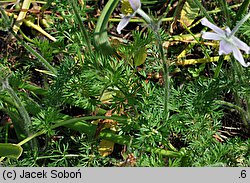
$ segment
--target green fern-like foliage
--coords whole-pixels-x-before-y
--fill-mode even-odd
[[[250,38],[250,21],[246,21],[241,27],[239,32],[248,37],[249,40]]]

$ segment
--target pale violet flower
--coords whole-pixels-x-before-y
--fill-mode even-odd
[[[228,26],[225,30],[224,30],[211,23],[211,22],[206,19],[208,18],[204,18],[201,20],[201,24],[208,27],[214,31],[215,32],[203,32],[202,34],[202,38],[210,40],[216,40],[220,41],[219,51],[219,55],[233,53],[234,58],[239,61],[242,66],[247,67],[250,65],[250,63],[247,63],[245,62],[241,52],[239,51],[241,50],[245,51],[248,54],[250,54],[250,47],[245,43],[233,35],[235,34],[235,33],[238,29],[240,25],[237,25],[232,32]]]
[[[117,27],[117,31],[120,35],[121,34],[121,30],[128,24],[131,18],[135,16],[136,13],[140,14],[145,21],[149,23],[151,22],[151,20],[149,16],[141,9],[141,1],[139,0],[121,0],[122,5],[121,6],[121,12],[122,12],[121,16],[122,18]]]

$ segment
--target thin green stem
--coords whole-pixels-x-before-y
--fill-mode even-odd
[[[238,30],[242,24],[250,18],[250,10],[249,13],[241,19],[233,29],[229,36],[229,38],[235,34]]]
[[[69,120],[63,121],[54,125],[52,125],[51,129],[55,129],[55,128],[69,124],[74,123],[78,121],[85,120],[89,120],[104,119],[108,119],[120,121],[125,121],[128,119],[125,117],[116,117],[112,116],[114,117],[102,116],[84,116],[86,117],[74,118]]]
[[[214,23],[213,19],[211,18],[208,12],[203,6],[199,0],[194,0],[195,4],[199,7],[201,11],[210,22]]]
[[[233,77],[234,77],[235,84],[236,83],[238,83],[237,79],[238,80],[239,80],[240,83],[243,83],[244,82],[242,77],[243,73],[242,66],[237,62],[239,61],[236,61],[231,55],[232,61],[232,68],[234,72],[235,73]]]
[[[163,49],[161,37],[159,32],[155,32],[156,36],[157,42],[158,47],[162,61],[164,82],[164,111],[163,116],[164,114],[164,120],[167,121],[169,117],[169,105],[170,89],[169,72],[169,64],[168,64],[164,53],[164,49]]]
[[[244,0],[244,1],[240,7],[240,8],[237,12],[235,20],[233,24],[234,24],[239,20],[240,20],[242,16],[247,10],[250,4],[250,0]]]
[[[215,71],[214,78],[215,79],[219,77],[219,74],[221,70],[224,60],[224,56],[222,55],[220,56],[219,57],[218,64]]]
[[[222,9],[225,16],[226,22],[227,20],[227,24],[230,28],[232,23],[231,21],[230,16],[228,9],[228,6],[226,2],[226,0],[219,0],[219,1],[221,8]]]
[[[242,115],[244,124],[247,126],[248,126],[248,123],[246,119],[247,116],[246,111],[237,105],[235,105],[229,102],[218,100],[220,101],[214,101],[218,104],[227,106],[236,110]]]
[[[189,30],[191,29],[187,27],[184,22],[180,21],[183,26],[190,34],[194,39],[201,47],[203,50],[206,57],[207,58],[211,59],[210,58],[210,57],[208,53],[207,54],[207,49],[201,44],[198,38],[197,36],[196,38],[196,35],[192,33],[193,32]]]
[[[250,124],[250,97],[247,96],[246,99],[246,103],[247,103],[246,107],[246,111],[247,115],[246,117],[248,126],[249,127],[250,127],[250,126],[249,122]],[[250,128],[249,128],[249,130],[250,132]]]
[[[141,16],[148,24],[154,33],[156,37],[156,40],[162,62],[163,69],[164,87],[164,106],[163,117],[164,121],[167,121],[169,117],[169,104],[170,90],[169,71],[169,63],[168,65],[164,52],[164,48],[163,50],[161,35],[160,35],[158,26],[142,9],[138,9],[137,12],[137,13],[141,15]]]
[[[25,48],[26,49],[35,56],[37,57],[37,58],[44,66],[46,68],[53,74],[50,75],[56,76],[57,74],[57,70],[46,61],[48,60],[46,60],[38,53],[31,47],[25,42],[14,32],[12,28],[9,27],[9,30],[13,35]],[[0,10],[4,18],[5,22],[10,26],[10,21],[4,10],[0,7]]]
[[[51,66],[49,62],[46,61],[48,60],[46,60],[38,53],[31,47],[25,42],[11,29],[9,30],[20,43],[21,41],[21,43],[25,48],[26,49],[32,54],[43,64],[45,68],[49,70],[52,73],[49,75],[56,76],[57,74],[57,70],[52,66]]]
[[[31,126],[31,120],[28,113],[23,105],[21,101],[17,95],[14,91],[9,85],[8,80],[2,80],[3,88],[6,90],[13,100],[17,109],[18,109],[19,113],[23,119],[24,120],[23,125],[24,130],[27,136],[28,135],[30,134],[29,130],[29,126]]]
[[[89,40],[89,37],[86,30],[83,25],[79,12],[76,5],[75,0],[70,0],[72,8],[73,8],[74,13],[76,17],[76,19],[79,25],[81,34],[82,34],[82,36],[86,42],[87,47],[87,51],[91,51],[91,44]]]
[[[55,155],[45,156],[37,157],[36,160],[47,159],[55,158],[59,158],[70,157],[68,158],[73,157],[83,157],[85,156],[81,154],[77,155],[79,154],[65,154],[61,155]]]
[[[32,39],[31,39],[23,33],[24,32],[20,29],[19,31],[20,33],[23,37],[25,39],[29,42],[35,44],[35,41]]]
[[[235,59],[232,59],[232,67],[234,74],[233,72],[234,82],[236,83],[240,83],[241,85],[244,81],[242,77],[243,73],[242,67],[240,65]],[[249,127],[249,110],[248,106],[250,105],[248,102],[249,102],[249,97],[250,96],[246,95],[243,97],[245,98],[247,103],[246,108],[246,112],[244,109],[243,111],[245,112],[240,111],[240,113],[242,117],[242,119],[246,127]],[[233,90],[235,97],[235,99],[236,105],[241,106],[242,106],[241,98],[240,97],[237,90]]]
[[[51,130],[61,126],[65,126],[71,125],[70,127],[77,130],[82,133],[87,133],[88,135],[92,135],[95,133],[96,125],[91,124],[86,122],[82,122],[82,121],[88,120],[105,119],[110,119],[118,121],[124,121],[129,120],[125,117],[118,117],[98,116],[84,116],[86,117],[75,118],[60,122],[56,122],[56,124],[51,126]],[[118,135],[107,129],[101,132],[99,136],[101,138],[112,141],[119,144],[128,145],[132,142],[130,142],[130,137],[122,135]],[[170,151],[158,148],[147,148],[146,151],[148,152],[152,152],[161,154],[165,156],[174,157],[179,157],[184,155],[184,152],[181,151],[179,152]],[[34,138],[41,135],[46,133],[46,130],[42,130],[38,132],[18,143],[18,145],[22,146],[23,145]],[[132,146],[135,148],[139,148],[139,146],[135,145]],[[80,121],[82,123],[76,123]],[[0,159],[0,163],[2,160],[4,159]],[[78,127],[81,126],[81,128]]]
[[[22,136],[29,136],[31,133],[29,128],[32,124],[30,117],[22,102],[16,93],[9,84],[8,79],[10,75],[8,75],[3,78],[0,75],[0,81],[2,84],[2,89],[6,91],[12,100],[13,102],[13,104],[16,108],[18,112],[21,117],[21,119],[19,119],[19,117],[15,120],[13,119],[14,126],[18,136],[23,139],[24,137]],[[31,143],[32,148],[37,148],[37,144],[34,138]],[[4,72],[4,70],[1,71]]]
[[[23,145],[36,137],[37,137],[47,132],[45,131],[47,130],[42,130],[32,135],[18,143],[18,145],[22,146]]]
[[[99,116],[84,116],[86,117],[75,118],[63,121],[61,121],[55,122],[57,123],[53,125],[49,128],[52,130],[61,126],[65,126],[81,121],[89,120],[106,119],[110,119],[119,121],[126,120],[128,119],[126,118],[121,117],[117,117]],[[26,143],[36,137],[46,133],[46,130],[42,130],[36,133],[31,136],[30,136],[19,143],[17,144],[20,145],[20,146]],[[81,129],[86,133],[90,133],[88,132],[92,131],[91,124],[86,124],[86,128],[85,129]]]
[[[65,126],[76,130],[82,133],[85,133],[89,135],[94,135],[97,126],[90,123],[84,122],[82,121],[88,120],[105,119],[109,119],[119,121],[119,122],[128,120],[128,118],[124,117],[118,117],[98,116],[84,116],[86,117],[75,118],[64,121],[57,121],[56,124],[51,126],[51,130],[61,126]],[[107,140],[110,140],[116,143],[126,145],[130,145],[131,141],[130,137],[127,136],[114,134],[115,133],[110,130],[106,129],[106,130],[101,131],[99,137]],[[161,155],[169,157],[180,157],[185,156],[187,150],[183,149],[182,148],[179,152],[171,151],[159,148],[146,148],[145,151],[150,152],[161,154]],[[42,130],[25,139],[19,143],[17,144],[21,146],[28,142],[36,137],[46,133],[46,130]],[[135,148],[141,148],[137,145],[132,145],[134,149]],[[4,160],[5,157],[0,157],[0,162]]]

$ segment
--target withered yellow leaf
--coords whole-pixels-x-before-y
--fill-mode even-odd
[[[199,14],[199,8],[193,0],[187,0],[184,5],[182,10],[181,13],[180,21],[181,21],[188,27],[192,24],[195,19]]]
[[[114,142],[106,140],[101,140],[100,144],[99,145],[98,150],[101,156],[107,156],[111,154],[113,152],[114,148]]]

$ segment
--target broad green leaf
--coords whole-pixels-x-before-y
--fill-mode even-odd
[[[108,24],[109,18],[112,13],[117,6],[119,0],[109,0],[102,11],[102,12],[99,18],[98,19],[94,33],[94,39],[96,48],[104,54],[110,54],[114,53],[114,49],[112,48],[108,39],[107,28],[108,30]]]
[[[143,64],[145,62],[147,55],[147,51],[145,46],[141,47],[139,47],[135,53],[134,58],[134,64],[135,66],[139,66]]]
[[[0,157],[16,158],[17,160],[20,157],[23,151],[22,147],[18,145],[14,144],[4,143],[0,143]]]

